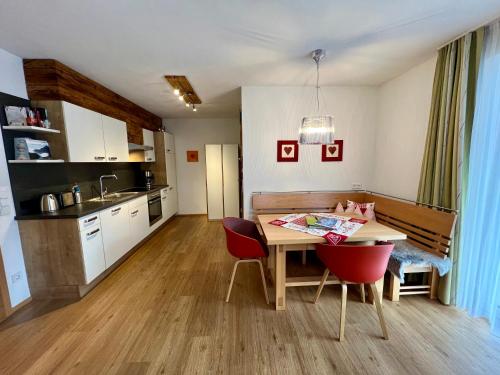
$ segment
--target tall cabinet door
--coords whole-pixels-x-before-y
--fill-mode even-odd
[[[106,161],[106,157],[103,132],[102,123],[102,115],[98,113],[67,102],[62,102],[66,131],[66,135],[70,162],[101,162]]]
[[[207,200],[207,211],[209,220],[216,220],[224,218],[223,188],[222,154],[222,148],[220,144],[216,144],[214,145],[205,145],[206,160]]]
[[[222,159],[223,181],[223,193],[224,213],[224,217],[239,217],[240,213],[239,208],[239,154],[238,156],[239,146],[236,144],[224,144],[222,147]]]
[[[106,161],[111,162],[128,162],[129,153],[128,148],[127,130],[125,122],[108,116],[102,115],[102,125],[104,137],[106,154]]]
[[[166,164],[167,184],[171,187],[176,188],[177,186],[176,167],[175,154],[171,153],[166,153]]]

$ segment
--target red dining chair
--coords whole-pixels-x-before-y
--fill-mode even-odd
[[[331,272],[339,279],[342,288],[341,311],[339,333],[339,341],[343,341],[344,337],[345,320],[347,296],[347,284],[369,284],[372,292],[384,339],[388,340],[388,334],[379,297],[379,293],[374,283],[383,277],[386,270],[390,255],[395,245],[389,242],[377,242],[377,244],[370,246],[342,245],[332,246],[334,245],[320,244],[316,245],[316,251],[318,256],[327,268],[324,273],[313,303],[317,302],[330,272]]]
[[[255,262],[259,264],[263,287],[267,304],[269,304],[269,300],[265,278],[262,263],[260,259],[268,256],[268,249],[257,228],[256,224],[251,221],[233,217],[228,217],[223,219],[223,224],[226,235],[227,248],[230,254],[239,259],[234,265],[227,295],[226,302],[229,302],[231,292],[237,268],[240,263],[246,263]]]

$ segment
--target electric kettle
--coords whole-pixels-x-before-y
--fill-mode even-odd
[[[41,196],[40,203],[40,208],[41,212],[53,212],[59,209],[59,206],[56,198],[54,194],[45,194]]]

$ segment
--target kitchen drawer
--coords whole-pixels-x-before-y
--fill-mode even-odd
[[[147,195],[144,195],[140,197],[133,200],[129,201],[129,205],[130,209],[144,205],[147,205]]]
[[[100,224],[100,218],[99,213],[93,213],[95,214],[88,215],[79,219],[78,222],[79,226],[79,230],[81,231],[85,230],[90,227],[97,224]]]
[[[106,269],[104,251],[101,228],[99,224],[95,224],[80,232],[80,237],[82,248],[82,253],[86,283],[89,284]]]

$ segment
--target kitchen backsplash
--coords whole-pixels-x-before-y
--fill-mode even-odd
[[[99,176],[106,174],[116,174],[119,180],[106,179],[104,183],[110,193],[111,192],[134,186],[144,186],[143,172],[141,170],[141,163],[63,163],[59,164],[34,164],[10,165],[10,172],[11,182],[17,215],[39,212],[39,199],[42,194],[53,193],[70,190],[74,183],[79,184],[84,200],[99,196]]]

